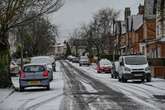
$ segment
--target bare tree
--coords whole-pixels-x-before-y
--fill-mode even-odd
[[[6,87],[10,85],[11,83],[10,78],[9,71],[10,55],[10,51],[9,53],[10,46],[8,40],[8,31],[12,29],[19,26],[23,26],[28,23],[29,23],[37,18],[37,17],[57,11],[62,5],[63,5],[62,0],[1,0],[0,3],[0,75],[0,87]],[[29,12],[33,12],[34,10],[36,13],[29,17],[30,16],[27,16]]]
[[[112,38],[113,40],[113,31],[114,19],[117,19],[119,15],[120,12],[118,12],[113,9],[109,8],[104,8],[106,9],[102,9],[98,11],[99,12],[95,14],[94,19],[94,27],[96,28],[97,34],[98,35],[99,35],[99,41],[102,45],[101,46],[100,44],[101,50],[105,50],[103,49],[108,48],[108,50],[111,50],[113,48],[112,44],[113,46],[112,40],[113,42]],[[97,37],[98,37],[98,36],[94,35]],[[105,51],[101,51],[103,52]]]

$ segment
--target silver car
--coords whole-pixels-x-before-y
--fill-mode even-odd
[[[26,65],[22,68],[24,69],[19,72],[19,77],[20,91],[22,91],[25,89],[23,88],[30,87],[35,87],[37,86],[46,87],[48,91],[50,89],[49,74],[46,64],[28,64]]]
[[[79,66],[85,65],[89,66],[90,65],[89,58],[86,56],[81,56],[80,55]]]
[[[50,81],[53,80],[53,65],[54,61],[50,58],[52,57],[46,56],[35,56],[37,57],[32,57],[31,59],[31,63],[45,63],[46,64],[49,71],[49,75],[50,73],[49,78]]]

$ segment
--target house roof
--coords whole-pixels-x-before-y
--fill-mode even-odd
[[[160,39],[160,42],[165,42],[165,37],[164,37]]]
[[[128,19],[128,29],[130,32],[138,30],[143,24],[143,15],[131,15],[133,16],[129,16]]]
[[[128,25],[128,31],[130,32],[138,30],[143,24],[143,15],[133,15],[128,17],[127,21],[122,21],[117,21],[115,25],[115,32],[118,34],[120,34],[120,24],[121,26],[121,34],[125,34],[127,31],[127,25]],[[127,22],[128,20],[128,24],[127,23]]]

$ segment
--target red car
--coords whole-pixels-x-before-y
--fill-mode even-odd
[[[97,73],[102,73],[103,72],[107,73],[111,73],[112,68],[112,64],[109,60],[105,59],[101,59],[97,65],[97,69],[96,67]]]

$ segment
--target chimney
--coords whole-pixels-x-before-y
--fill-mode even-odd
[[[140,4],[138,8],[139,8],[138,14],[140,15],[144,15],[144,6]]]
[[[126,7],[125,10],[125,21],[128,17],[129,16],[131,15],[131,12],[130,7]]]

